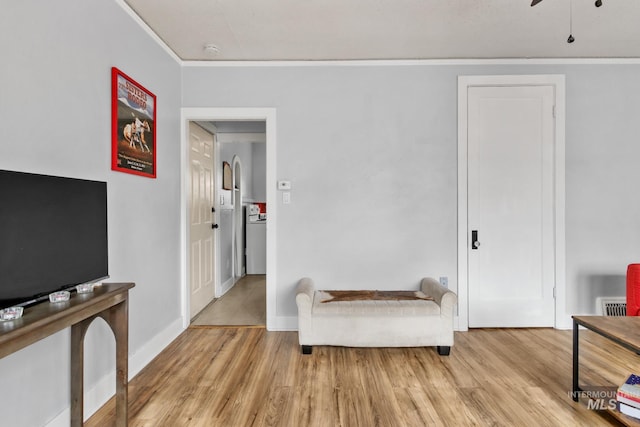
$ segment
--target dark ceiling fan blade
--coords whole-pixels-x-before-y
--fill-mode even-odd
[[[541,2],[543,0],[532,0],[531,6],[533,7],[534,6]]]

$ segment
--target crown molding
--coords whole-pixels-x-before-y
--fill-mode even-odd
[[[399,66],[444,66],[461,65],[465,66],[486,65],[640,65],[640,58],[499,58],[493,59],[477,58],[475,59],[425,59],[403,60],[333,60],[311,61],[192,61],[181,61],[182,66],[189,67],[336,67]]]

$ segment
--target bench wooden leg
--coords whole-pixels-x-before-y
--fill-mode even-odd
[[[447,356],[450,355],[450,346],[437,346],[437,350],[439,355],[443,356]]]
[[[301,346],[302,350],[302,354],[309,355],[307,354],[312,354],[312,346],[308,345],[303,345]]]

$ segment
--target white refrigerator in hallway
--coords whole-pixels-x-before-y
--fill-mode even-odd
[[[246,223],[246,270],[247,274],[266,274],[266,225],[267,221],[266,214],[266,207],[264,213],[261,212],[261,206],[253,204],[248,206],[246,213],[247,218]]]

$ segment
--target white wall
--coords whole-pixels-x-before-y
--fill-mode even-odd
[[[252,171],[252,161],[253,157],[251,151],[252,143],[220,143],[220,165],[222,161],[226,161],[231,165],[233,171],[233,157],[237,155],[242,164],[242,183],[244,194],[244,198],[253,198]],[[229,200],[233,200],[231,198],[231,191],[229,191]]]
[[[220,143],[220,162],[225,161],[232,165],[232,159],[236,154],[242,162],[243,186],[244,193],[243,198],[243,202],[262,202],[266,201],[266,188],[265,184],[266,176],[266,146],[264,143],[242,142]],[[231,201],[230,193],[228,197]]]
[[[166,52],[114,1],[88,0],[59,0],[54,2],[27,0],[3,3],[0,18],[0,50],[3,55],[0,80],[0,168],[108,181],[109,269],[112,281],[134,281],[136,286],[130,293],[130,372],[134,373],[155,354],[149,347],[159,350],[170,337],[163,336],[180,319],[180,146],[179,118],[181,98],[180,65]],[[3,425],[38,426],[47,424],[68,425],[69,389],[69,331],[65,330],[32,346],[0,360],[0,376],[5,391],[0,402]],[[157,96],[157,180],[110,171],[111,141],[111,66],[117,66]],[[100,320],[90,327],[85,346],[85,387],[88,414],[114,393],[114,339],[105,324]]]
[[[515,64],[441,65],[424,64],[371,66],[255,66],[185,67],[183,74],[183,107],[276,107],[278,116],[277,179],[292,180],[292,204],[278,207],[277,266],[277,317],[296,316],[293,288],[300,277],[311,276],[322,287],[414,288],[421,276],[448,276],[450,286],[456,289],[456,204],[457,76],[489,74],[565,74],[567,87],[566,159],[567,183],[567,313],[593,313],[596,295],[624,295],[624,276],[627,263],[638,262],[640,202],[632,188],[640,176],[637,160],[640,156],[638,120],[640,110],[640,64],[528,64],[524,61]]]
[[[251,197],[253,201],[262,202],[267,201],[266,190],[266,145],[263,143],[253,143],[251,146],[252,166],[251,171],[251,181],[252,193]]]
[[[223,161],[227,161],[233,168],[233,157],[237,155],[242,164],[243,204],[252,201],[266,201],[265,179],[266,173],[266,152],[264,143],[234,142],[220,143],[219,160],[220,168]],[[222,190],[219,187],[218,192],[225,200],[225,204],[220,207],[220,225],[219,234],[220,282],[227,291],[225,285],[232,279],[233,271],[232,264],[233,260],[232,241],[233,237],[232,228],[232,214],[233,210],[232,197],[232,191]]]
[[[278,116],[277,155],[277,178],[292,181],[292,204],[278,206],[277,231],[277,317],[296,317],[293,289],[298,279],[308,275],[325,287],[417,288],[420,278],[430,274],[454,277],[456,269],[456,167],[456,80],[454,75],[427,76],[429,70],[408,67],[319,67],[185,68],[183,83],[185,107],[231,106],[276,107]],[[229,86],[217,84],[218,79],[228,79]],[[447,84],[451,89],[451,99],[446,98]]]

